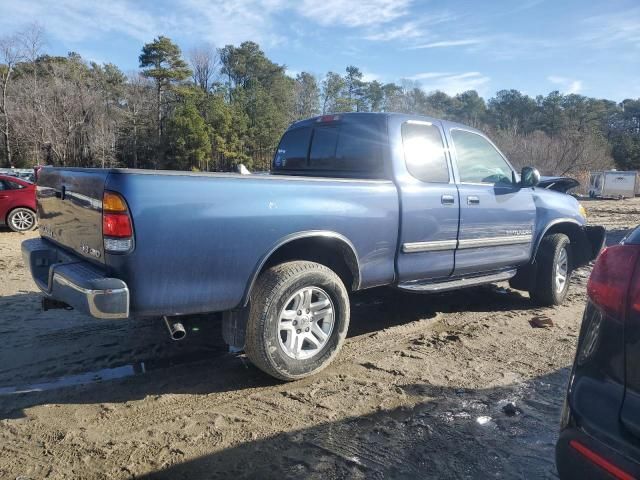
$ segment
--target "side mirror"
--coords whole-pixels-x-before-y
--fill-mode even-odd
[[[532,167],[527,166],[522,168],[521,175],[521,179],[520,183],[521,187],[534,187],[539,184],[540,178],[540,174],[538,170]]]

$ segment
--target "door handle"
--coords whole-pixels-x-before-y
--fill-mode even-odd
[[[480,201],[479,197],[475,196],[469,196],[468,195],[467,200],[468,205],[479,205],[480,203]]]
[[[454,196],[452,195],[448,195],[444,194],[446,195],[442,195],[441,199],[441,203],[444,205],[453,205],[455,202]]]

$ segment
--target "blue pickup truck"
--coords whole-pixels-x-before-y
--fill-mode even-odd
[[[480,131],[458,124],[420,116],[386,113],[352,113],[322,116],[293,123],[284,134],[275,152],[270,175],[180,172],[115,169],[45,168],[40,171],[37,189],[37,209],[41,237],[23,242],[23,255],[47,307],[71,306],[100,319],[163,317],[175,339],[186,334],[179,317],[190,314],[222,311],[222,331],[228,343],[244,350],[252,362],[267,373],[284,380],[294,380],[315,373],[331,362],[344,342],[350,318],[349,292],[386,285],[416,293],[436,292],[507,280],[513,288],[528,291],[533,301],[545,305],[560,304],[566,296],[572,269],[597,257],[604,240],[604,228],[586,225],[585,211],[572,196],[538,187],[539,173],[528,166],[519,175],[492,142]]]

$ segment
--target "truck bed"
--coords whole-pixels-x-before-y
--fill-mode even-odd
[[[250,175],[114,169],[45,168],[41,174],[38,188],[44,237],[84,259],[103,266],[111,277],[121,279],[129,286],[132,315],[148,316],[229,310],[240,306],[244,302],[251,279],[272,251],[287,241],[318,232],[344,239],[351,244],[359,260],[359,289],[393,282],[399,222],[399,203],[396,187],[391,181],[343,179],[278,175]],[[135,238],[135,250],[125,255],[103,253],[98,257],[86,253],[87,248],[101,249],[100,201],[103,189],[123,194],[131,214]]]

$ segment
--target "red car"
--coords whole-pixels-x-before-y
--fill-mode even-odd
[[[35,197],[36,185],[26,181],[9,175],[0,175],[0,225],[6,225],[12,230],[18,232],[26,231],[34,229],[37,225],[36,214],[36,195]]]

